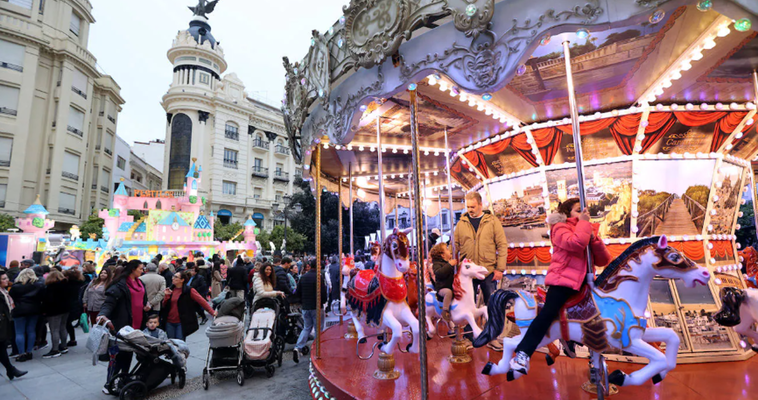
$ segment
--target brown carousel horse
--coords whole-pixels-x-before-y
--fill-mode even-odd
[[[745,280],[748,288],[758,288],[758,252],[752,247],[748,247],[743,250],[739,251],[738,253],[742,260],[741,260],[744,264],[746,269]]]

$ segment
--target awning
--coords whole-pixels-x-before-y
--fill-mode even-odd
[[[232,217],[232,212],[228,210],[224,209],[220,209],[217,213],[217,216],[223,216]]]
[[[252,219],[264,219],[264,215],[261,213],[255,213],[252,215]]]

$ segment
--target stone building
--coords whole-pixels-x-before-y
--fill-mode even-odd
[[[40,193],[42,202],[56,222],[55,230],[66,229],[73,224],[79,224],[89,216],[91,210],[108,204],[118,115],[124,102],[118,84],[109,76],[103,75],[96,70],[96,57],[87,50],[90,25],[94,23],[91,3],[87,0],[0,0],[0,211],[18,218]]]

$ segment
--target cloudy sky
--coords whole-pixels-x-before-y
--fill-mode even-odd
[[[126,102],[119,118],[118,135],[130,142],[165,138],[165,112],[159,103],[172,81],[172,67],[165,55],[178,31],[186,29],[193,13],[186,7],[196,5],[198,0],[154,0],[149,2],[121,0],[91,0],[96,21],[90,30],[89,49],[96,57],[101,71],[114,77],[122,89],[121,93]],[[342,8],[348,0],[220,0],[214,12],[209,16],[213,34],[223,47],[228,65],[227,73],[235,72],[244,83],[248,94],[268,98],[269,103],[280,105],[284,84],[283,56],[288,56],[292,61],[303,59],[310,45],[311,29],[317,29],[324,33],[342,14]]]

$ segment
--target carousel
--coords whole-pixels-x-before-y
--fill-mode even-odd
[[[283,109],[292,147],[302,163],[319,205],[322,191],[338,192],[341,207],[351,207],[354,201],[376,201],[387,216],[403,207],[411,210],[413,226],[408,232],[387,230],[382,216],[376,270],[348,274],[346,317],[318,333],[311,356],[310,386],[315,398],[425,399],[439,396],[463,398],[752,398],[758,387],[757,340],[758,298],[753,277],[742,275],[749,254],[736,239],[741,220],[755,214],[756,191],[751,162],[758,154],[758,133],[755,122],[758,91],[758,14],[742,0],[636,1],[352,0],[331,28],[313,31],[308,55],[294,64],[285,58],[286,90]],[[453,228],[464,207],[464,196],[479,192],[486,208],[500,220],[508,241],[506,271],[488,305],[475,302],[471,281],[484,275],[479,266],[463,260],[455,276],[462,289],[452,337],[439,333],[438,314],[420,267],[428,253],[426,217],[438,215]],[[570,304],[543,342],[546,361],[534,356],[528,377],[507,369],[513,350],[534,317],[552,252],[546,218],[563,200],[578,197],[614,260],[587,283],[585,296]],[[558,338],[579,342],[578,359],[562,358]],[[503,353],[482,346],[477,337],[503,340]],[[468,350],[462,335],[473,334],[474,348]],[[350,253],[354,254],[351,219]]]

